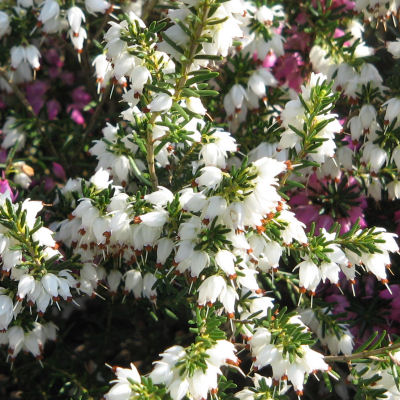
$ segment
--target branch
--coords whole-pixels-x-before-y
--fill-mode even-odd
[[[99,116],[103,108],[105,102],[110,92],[110,90],[111,86],[108,86],[104,92],[101,100],[98,104],[94,112],[91,117],[87,127],[81,138],[81,142],[82,148],[85,143],[87,137],[91,132],[95,126]]]
[[[335,356],[325,356],[324,359],[325,362],[341,362],[346,363],[352,360],[368,358],[379,355],[386,352],[387,351],[392,351],[400,348],[400,342],[395,344],[388,346],[372,350],[367,350],[349,355]]]
[[[144,3],[144,5],[142,7],[142,13],[141,17],[143,21],[147,24],[147,20],[156,5],[157,5],[158,1],[159,0],[145,0]]]
[[[24,94],[15,83],[10,80],[6,73],[5,69],[1,68],[0,69],[0,75],[7,83],[12,89],[14,93],[25,107],[30,115],[35,118],[37,118],[37,116],[34,111],[31,105],[26,98]]]

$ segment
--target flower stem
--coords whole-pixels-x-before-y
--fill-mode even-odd
[[[375,356],[380,355],[388,351],[392,351],[400,348],[400,343],[397,343],[392,345],[372,350],[367,350],[349,355],[333,356],[326,356],[324,357],[324,361],[329,362],[341,362],[346,363],[352,360],[359,359],[363,359]]]

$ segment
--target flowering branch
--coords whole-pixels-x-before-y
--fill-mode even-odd
[[[359,360],[368,358],[381,355],[386,355],[386,352],[390,352],[396,350],[400,348],[400,342],[395,344],[391,345],[372,350],[367,350],[349,355],[331,356],[324,356],[324,360],[329,363],[332,362],[341,362],[346,363],[353,360]]]

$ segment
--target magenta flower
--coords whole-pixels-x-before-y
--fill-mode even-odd
[[[52,170],[54,175],[59,179],[63,181],[66,181],[66,174],[64,169],[61,164],[54,162],[52,164]]]
[[[57,100],[53,99],[53,100],[48,101],[46,105],[47,109],[48,117],[49,120],[55,120],[61,109],[61,105],[60,104]]]
[[[332,225],[337,221],[341,226],[341,233],[348,232],[358,219],[362,229],[367,226],[363,212],[367,205],[365,196],[361,195],[357,181],[352,177],[348,178],[344,177],[339,183],[332,179],[325,178],[320,180],[315,173],[309,178],[308,187],[291,197],[290,204],[294,210],[298,219],[304,223],[310,228],[312,221],[316,223],[316,233],[322,228],[329,230]]]
[[[85,90],[83,86],[81,86],[74,89],[72,93],[72,97],[74,102],[67,107],[67,112],[70,113],[71,119],[76,123],[80,125],[85,125],[85,119],[81,111],[85,108],[85,107],[91,100],[90,96]]]
[[[50,192],[56,185],[55,180],[50,177],[47,176],[43,178],[44,188],[44,189],[46,192]]]
[[[274,67],[275,64],[277,60],[277,57],[275,53],[269,53],[264,59],[262,64],[264,68],[270,68]]]
[[[297,53],[290,54],[288,53],[278,59],[275,65],[273,73],[276,78],[280,83],[282,85],[287,84],[291,88],[299,92],[303,79],[300,67],[304,63],[300,55]]]
[[[78,86],[80,87],[75,88],[72,93],[72,98],[74,103],[74,107],[81,109],[83,109],[91,100],[91,98],[88,92],[86,92],[83,86]]]
[[[36,114],[40,114],[39,113],[43,106],[45,102],[45,94],[49,87],[47,83],[43,81],[37,80],[30,84],[26,86],[26,95],[27,99],[31,105],[35,113]]]
[[[13,193],[13,192],[9,183],[7,179],[0,179],[0,193],[5,193],[8,191],[10,194],[12,202],[13,201],[18,197],[18,193]]]
[[[82,114],[79,110],[79,109],[72,108],[71,115],[70,113],[71,118],[75,123],[79,125],[83,125],[85,124],[85,120]],[[67,111],[69,107],[70,108],[69,106],[67,109]]]

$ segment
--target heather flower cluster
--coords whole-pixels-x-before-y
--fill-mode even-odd
[[[365,1],[173,0],[125,1],[87,0],[5,0],[0,3],[0,347],[0,362],[12,370],[1,392],[8,399],[16,388],[28,399],[40,392],[53,398],[125,400],[137,399],[172,400],[313,398],[322,395],[343,399],[400,398],[399,382],[400,316],[397,309],[400,218],[400,55],[399,4],[395,1]]]

